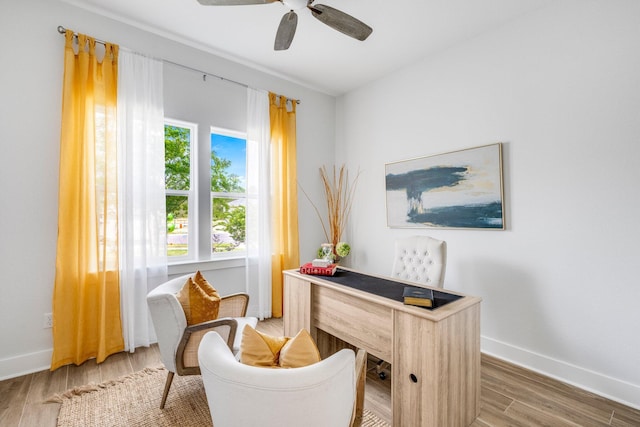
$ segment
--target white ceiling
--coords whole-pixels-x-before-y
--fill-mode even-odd
[[[265,5],[237,6],[203,6],[194,0],[65,0],[70,3],[153,32],[208,50],[217,54],[270,72],[332,95],[342,94],[428,56],[548,4],[550,0],[315,0],[320,4],[326,4],[354,16],[373,28],[373,34],[362,43],[334,30],[315,19],[307,8],[297,11],[299,17],[297,31],[291,47],[285,51],[273,51],[273,44],[280,19],[289,9],[279,2]]]

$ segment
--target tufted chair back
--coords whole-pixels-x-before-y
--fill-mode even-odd
[[[446,266],[446,242],[426,236],[413,236],[396,240],[395,247],[395,252],[392,273],[392,277],[402,280],[414,282],[425,285],[442,288],[443,286]]]

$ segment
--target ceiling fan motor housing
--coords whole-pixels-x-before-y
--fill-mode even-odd
[[[283,4],[291,10],[297,10],[301,9],[306,8],[308,4],[308,0],[281,0]]]

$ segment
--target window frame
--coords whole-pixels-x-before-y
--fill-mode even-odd
[[[247,189],[246,175],[245,178],[244,187],[245,191],[243,193],[233,192],[214,192],[211,188],[211,173],[209,170],[209,203],[210,209],[209,213],[211,217],[209,231],[209,240],[210,256],[212,260],[228,259],[233,258],[245,258],[247,253],[246,249],[242,250],[237,250],[225,252],[214,252],[212,239],[213,237],[213,227],[212,223],[213,219],[214,199],[219,198],[240,199],[244,200],[244,205],[246,210],[249,197]],[[246,149],[247,145],[247,132],[215,126],[210,126],[209,133],[209,158],[211,158],[211,136],[214,134],[245,140],[245,175],[247,174],[248,160],[247,158],[248,154]],[[246,243],[246,233],[245,235],[245,245]],[[246,222],[245,224],[245,233],[246,231]]]
[[[198,247],[198,237],[199,233],[197,232],[199,216],[198,209],[197,196],[198,176],[197,159],[198,123],[164,117],[164,127],[170,126],[189,129],[190,133],[189,150],[189,190],[179,190],[167,189],[165,183],[165,200],[167,196],[187,196],[188,200],[188,211],[187,254],[179,256],[171,256],[167,255],[168,264],[182,264],[188,262],[199,260]],[[168,237],[169,233],[167,231],[167,253],[168,251]]]

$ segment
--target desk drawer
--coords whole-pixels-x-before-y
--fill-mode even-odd
[[[314,285],[312,294],[313,308],[313,320],[314,326],[340,339],[365,350],[377,357],[392,363],[392,344],[393,316],[392,309],[351,296],[335,290]]]

